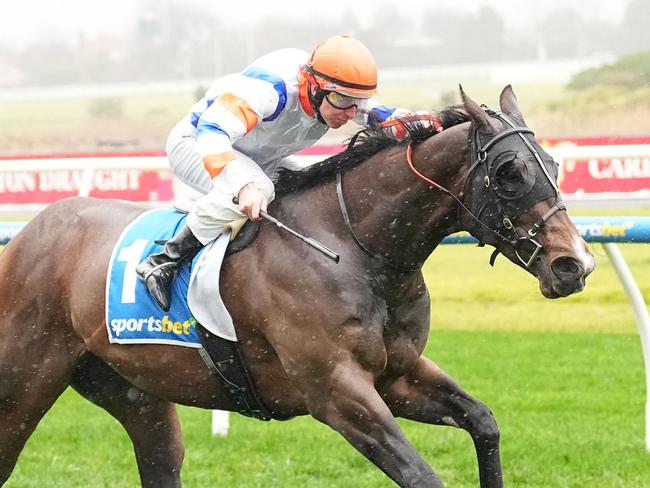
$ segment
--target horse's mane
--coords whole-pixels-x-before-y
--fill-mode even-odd
[[[383,149],[393,146],[411,143],[417,144],[433,136],[437,133],[434,127],[430,125],[425,126],[419,121],[399,120],[407,132],[407,137],[399,139],[380,128],[365,128],[361,130],[350,139],[348,146],[345,150],[320,162],[299,170],[293,170],[286,168],[280,168],[275,179],[275,191],[277,196],[319,185],[334,178],[338,172],[344,172],[358,165]],[[442,127],[445,129],[470,120],[462,104],[445,108],[438,113]]]

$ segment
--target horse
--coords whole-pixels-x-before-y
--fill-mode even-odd
[[[596,262],[568,216],[557,187],[558,166],[537,143],[531,130],[526,126],[511,86],[500,92],[500,112],[479,105],[460,89],[463,104],[440,111],[441,132],[405,121],[409,136],[400,140],[381,131],[363,134],[341,153],[304,170],[280,173],[270,214],[295,229],[307,230],[341,254],[337,265],[276,226],[262,222],[256,239],[246,248],[224,259],[219,287],[236,326],[238,345],[257,396],[274,420],[309,415],[331,427],[400,487],[442,487],[442,481],[406,438],[395,419],[400,417],[424,423],[452,426],[468,431],[477,453],[480,487],[503,487],[497,421],[486,405],[466,392],[430,359],[422,356],[430,325],[430,298],[420,268],[446,235],[465,230],[538,279],[541,293],[548,298],[564,297],[582,290]],[[42,417],[68,385],[117,419],[132,439],[141,483],[148,487],[179,487],[184,448],[175,404],[234,411],[238,409],[227,387],[213,374],[196,349],[151,344],[109,344],[105,321],[105,279],[112,248],[125,227],[150,206],[130,202],[74,197],[54,203],[31,220],[0,254],[0,485],[8,479],[25,444]]]

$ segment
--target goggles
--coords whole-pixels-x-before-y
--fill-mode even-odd
[[[368,99],[364,98],[357,98],[341,94],[341,93],[331,91],[326,93],[325,97],[328,103],[335,108],[341,110],[347,110],[354,107],[358,109],[362,109],[366,107]]]

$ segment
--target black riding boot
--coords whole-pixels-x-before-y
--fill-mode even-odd
[[[154,299],[164,311],[168,311],[171,303],[171,286],[177,274],[179,265],[185,260],[191,260],[196,255],[203,245],[194,235],[188,226],[184,226],[179,233],[165,243],[164,248],[162,252],[151,255],[137,266],[136,271],[147,287]]]

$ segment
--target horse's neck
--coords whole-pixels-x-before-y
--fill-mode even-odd
[[[460,229],[457,202],[442,190],[433,188],[408,167],[405,145],[379,152],[366,163],[345,175],[345,193],[355,234],[380,256],[401,267],[409,269],[419,267],[445,236]],[[456,195],[460,193],[466,167],[467,151],[467,128],[455,128],[432,137],[413,148],[412,162],[420,173]]]

